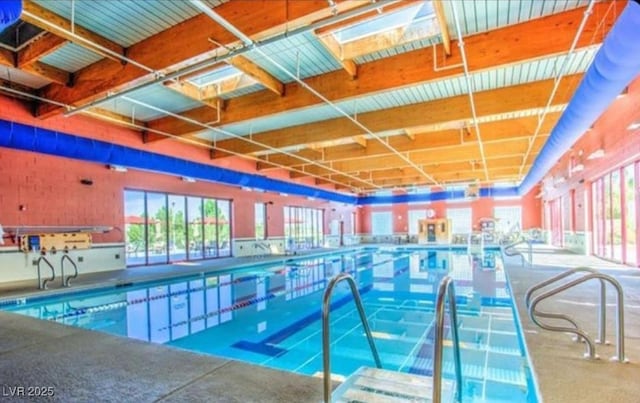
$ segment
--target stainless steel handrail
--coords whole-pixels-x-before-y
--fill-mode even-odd
[[[621,362],[629,362],[625,359],[624,344],[624,318],[623,289],[619,282],[612,277],[601,273],[595,273],[590,273],[582,277],[567,283],[561,285],[538,296],[532,300],[529,309],[529,315],[533,322],[542,328],[548,330],[566,332],[575,334],[583,338],[587,341],[587,351],[585,355],[592,359],[596,358],[595,352],[595,348],[586,334],[580,329],[576,329],[551,326],[538,322],[535,317],[537,312],[535,308],[541,301],[577,285],[593,279],[603,280],[613,285],[617,292],[616,327],[617,327],[616,344],[616,355],[610,359]]]
[[[330,323],[329,319],[330,311],[330,302],[333,290],[338,283],[346,280],[349,286],[359,313],[360,318],[377,368],[382,368],[381,363],[367,319],[358,289],[355,281],[352,276],[346,273],[340,273],[332,278],[326,288],[323,297],[322,315],[323,343],[323,365],[324,387],[324,402],[329,403],[331,400],[331,379],[330,356]]]
[[[45,256],[40,256],[38,260],[37,260],[38,282],[38,288],[41,289],[47,289],[47,287],[46,283],[55,280],[55,271],[53,265],[47,260]],[[48,279],[41,280],[41,264],[42,262],[46,263],[46,265],[50,268],[52,273],[52,277]]]
[[[436,330],[434,350],[433,391],[432,401],[436,403],[441,403],[441,389],[443,358],[444,334],[444,322],[445,304],[446,296],[448,295],[450,326],[452,334],[453,344],[454,359],[456,374],[456,398],[459,402],[462,397],[462,374],[458,331],[458,327],[455,290],[453,280],[449,275],[442,279],[439,286],[436,302]]]
[[[501,245],[501,250],[504,255],[512,257],[515,256],[520,256],[521,260],[521,264],[524,268],[525,259],[524,255],[518,250],[513,248],[518,245],[525,243],[527,240],[523,238],[519,238],[518,240],[511,243],[507,245]],[[531,247],[530,243],[529,245],[530,249]],[[530,257],[531,259],[531,252]]]
[[[545,287],[576,273],[584,272],[591,273],[600,273],[596,270],[589,267],[578,267],[566,271],[534,285],[527,290],[525,294],[525,305],[528,309],[530,306],[531,297],[535,291]],[[598,339],[594,340],[596,344],[609,344],[606,340],[606,284],[604,280],[600,279],[601,288],[600,291],[600,306],[598,320]],[[576,328],[580,328],[573,319],[566,315],[537,311],[536,313],[542,314],[541,317],[564,320],[572,324]]]
[[[77,264],[73,261],[69,255],[65,253],[62,257],[61,260],[61,268],[62,286],[65,287],[69,287],[70,285],[70,280],[78,277],[78,271]],[[69,276],[65,279],[64,272],[64,267],[65,261],[69,261],[74,269],[74,274]]]

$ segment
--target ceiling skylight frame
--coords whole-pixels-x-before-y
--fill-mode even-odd
[[[335,30],[331,34],[337,42],[341,46],[377,35],[381,35],[399,28],[408,28],[415,24],[422,23],[429,20],[437,26],[437,18],[430,1],[411,6],[401,10],[378,16],[368,20],[356,23],[352,25]],[[357,30],[362,27],[366,28],[366,26],[371,26],[371,30],[348,38],[343,40],[340,34],[351,30]],[[394,21],[390,24],[384,24],[385,20],[396,18],[400,14],[408,14],[412,15],[407,20],[401,21]],[[417,17],[423,8],[428,6],[431,7],[430,13]],[[377,24],[381,25],[373,27]]]

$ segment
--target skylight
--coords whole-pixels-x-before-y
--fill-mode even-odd
[[[398,11],[380,15],[378,17],[355,24],[333,32],[334,37],[341,45],[350,42],[403,27],[407,27],[412,24],[417,23],[433,18],[435,14],[431,2],[424,2]]]
[[[217,69],[203,74],[188,80],[198,87],[202,87],[220,82],[238,76],[240,76],[245,73],[230,65],[228,65]]]

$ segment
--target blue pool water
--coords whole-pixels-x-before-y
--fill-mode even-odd
[[[230,272],[192,276],[157,282],[71,294],[52,298],[4,300],[0,305],[3,309],[38,318],[215,355],[308,375],[316,375],[322,373],[321,340],[321,306],[322,294],[329,279],[341,271],[349,272],[356,278],[384,369],[430,375],[433,367],[434,305],[435,293],[442,276],[451,275],[455,280],[458,306],[465,402],[537,402],[528,361],[499,255],[491,251],[470,257],[460,252],[445,250],[407,249],[367,249],[285,261]],[[336,287],[332,301],[332,373],[346,377],[361,366],[375,366],[358,315],[346,284]],[[445,377],[454,378],[451,342],[445,343]]]

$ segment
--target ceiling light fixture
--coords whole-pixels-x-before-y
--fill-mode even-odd
[[[182,181],[190,183],[195,183],[196,181],[195,179],[190,177],[184,176],[182,176],[181,179]]]
[[[579,163],[574,166],[573,167],[571,171],[573,173],[580,172],[584,170],[585,168],[584,164],[580,163]]]

